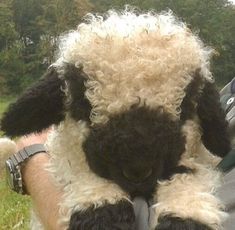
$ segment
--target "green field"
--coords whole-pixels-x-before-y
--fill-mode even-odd
[[[0,170],[0,230],[28,230],[30,202],[29,197],[19,195],[15,193],[10,191],[8,187],[6,186],[5,175],[2,165],[5,162],[0,162],[1,165]],[[7,107],[9,103],[14,99],[11,98],[1,98],[0,101],[0,117],[2,116],[1,115]]]
[[[13,98],[0,98],[0,118],[1,116],[1,115],[5,110],[10,102],[14,100]],[[1,132],[0,130],[0,134],[1,136]]]

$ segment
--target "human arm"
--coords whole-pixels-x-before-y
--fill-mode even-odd
[[[61,199],[62,193],[54,186],[49,173],[45,169],[46,164],[48,163],[50,158],[47,153],[38,153],[30,158],[25,164],[22,168],[22,176],[25,188],[27,192],[31,197],[34,208],[38,216],[43,224],[47,230],[59,230],[63,227],[58,226],[59,212],[58,214],[59,207],[58,205]],[[47,132],[44,132],[40,134],[31,134],[27,136],[21,137],[17,142],[17,146],[18,150],[30,145],[40,143],[44,143],[47,136]]]

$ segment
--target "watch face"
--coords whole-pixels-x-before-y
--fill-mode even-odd
[[[6,163],[6,176],[7,182],[10,188],[14,190],[14,181],[13,170],[13,166],[11,162],[12,161],[7,160]]]

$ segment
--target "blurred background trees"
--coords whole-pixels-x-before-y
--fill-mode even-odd
[[[23,0],[1,0],[0,5],[0,95],[12,95],[20,93],[26,87],[40,77],[45,70],[54,60],[53,58],[56,47],[58,36],[62,33],[75,28],[81,21],[83,16],[88,12],[104,12],[110,8],[123,9],[125,4],[129,4],[137,7],[142,10],[148,10],[152,9],[158,11],[171,9],[177,16],[187,23],[190,28],[201,37],[205,43],[215,48],[216,52],[212,62],[212,70],[218,84],[223,85],[235,76],[235,6],[231,4],[226,0],[141,0],[132,0],[128,1],[120,0]]]
[[[0,5],[0,95],[12,95],[20,93],[26,87],[40,77],[48,66],[52,63],[58,37],[62,33],[71,29],[74,29],[81,19],[87,12],[92,10],[92,4],[85,0],[81,1],[82,0],[1,0]]]

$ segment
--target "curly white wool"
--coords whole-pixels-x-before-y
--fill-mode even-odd
[[[82,65],[85,72],[88,76],[86,96],[90,101],[93,107],[91,115],[91,119],[93,123],[103,123],[107,121],[110,114],[114,114],[118,112],[128,110],[131,105],[138,103],[145,104],[152,108],[159,106],[164,105],[164,109],[172,114],[172,116],[178,117],[179,113],[178,108],[184,96],[183,90],[192,79],[195,70],[199,68],[207,80],[211,80],[211,74],[209,70],[209,61],[212,51],[210,48],[204,46],[200,40],[181,22],[178,21],[171,12],[167,12],[160,14],[156,14],[151,12],[138,15],[132,12],[125,11],[121,13],[113,11],[109,11],[104,20],[105,17],[88,14],[86,18],[86,22],[79,25],[77,31],[72,31],[61,37],[59,49],[59,60],[65,62],[72,63],[78,66]]]

